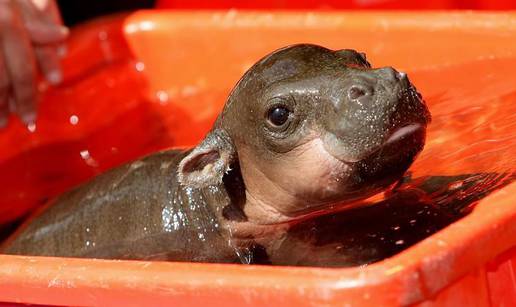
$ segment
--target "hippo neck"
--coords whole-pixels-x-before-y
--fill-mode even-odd
[[[288,224],[274,225],[263,225],[249,219],[244,212],[244,208],[248,205],[249,199],[247,199],[245,186],[240,171],[240,165],[236,164],[231,166],[231,171],[224,175],[222,183],[216,186],[211,186],[202,190],[202,193],[207,204],[215,215],[219,223],[219,233],[228,240],[230,246],[236,250],[240,258],[255,257],[263,251],[273,250],[274,245],[281,240],[289,226]],[[256,259],[249,261],[253,263],[260,260]],[[249,259],[240,259],[248,263]]]

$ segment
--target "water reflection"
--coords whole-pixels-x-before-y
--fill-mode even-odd
[[[470,174],[458,176],[437,176],[412,179],[406,177],[403,183],[388,195],[386,199],[366,207],[323,216],[302,223],[292,228],[279,248],[269,255],[268,259],[260,261],[277,265],[341,266],[353,266],[369,264],[391,256],[409,247],[445,227],[470,212],[478,200],[513,181],[516,176],[505,174]]]

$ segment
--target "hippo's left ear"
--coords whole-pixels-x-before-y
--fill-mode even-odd
[[[236,155],[236,151],[232,141],[228,134],[223,129],[215,129],[210,132],[200,144],[196,147],[185,157],[181,161],[178,166],[178,179],[180,184],[197,188],[207,187],[205,186],[220,184],[223,176],[229,169],[232,162]]]

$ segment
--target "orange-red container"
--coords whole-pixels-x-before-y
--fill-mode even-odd
[[[330,10],[335,9],[372,10],[426,10],[463,9],[486,10],[509,10],[515,8],[515,3],[511,0],[431,0],[421,1],[399,0],[371,0],[367,1],[347,0],[253,0],[249,1],[227,0],[208,1],[196,0],[159,0],[155,3],[157,8],[192,9],[261,9],[269,10],[274,9],[291,9]]]
[[[165,147],[193,145],[208,130],[230,89],[246,69],[266,53],[288,44],[303,42],[317,43],[333,49],[352,48],[364,51],[375,66],[391,65],[407,72],[426,99],[435,120],[429,128],[426,148],[411,169],[414,175],[450,175],[493,171],[514,172],[516,165],[516,88],[516,13],[485,14],[481,13],[321,13],[293,12],[260,13],[223,12],[144,12],[102,20],[76,29],[70,42],[69,55],[64,64],[65,81],[61,87],[48,89],[44,94],[36,131],[30,132],[14,119],[7,131],[0,132],[0,224],[11,221],[35,209],[42,201],[104,170],[145,153]],[[432,306],[516,306],[516,183],[512,183],[479,201],[472,213],[396,256],[365,267],[340,269],[203,264],[0,256],[0,302],[17,302],[56,305],[184,306],[229,305],[305,306],[309,305],[370,306],[406,305]]]

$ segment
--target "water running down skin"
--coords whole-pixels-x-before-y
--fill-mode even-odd
[[[105,173],[52,201],[23,225],[3,246],[2,252],[12,254],[125,259],[153,259],[179,261],[225,262],[253,263],[264,257],[273,257],[276,249],[286,237],[288,230],[299,222],[321,214],[356,206],[357,202],[384,190],[402,177],[424,145],[426,126],[431,118],[427,107],[405,74],[390,68],[372,69],[363,54],[349,49],[334,51],[318,46],[305,44],[287,47],[271,53],[250,68],[234,88],[211,131],[197,147],[186,151],[170,150],[157,153]]]

